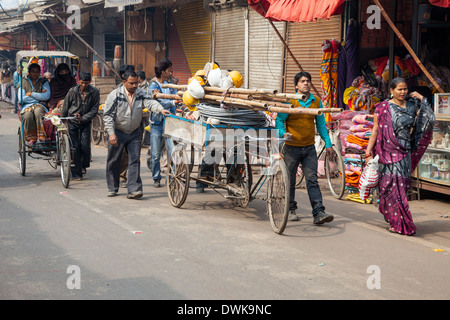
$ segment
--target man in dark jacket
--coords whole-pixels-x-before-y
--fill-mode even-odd
[[[86,72],[81,72],[80,77],[79,84],[69,90],[64,100],[62,113],[62,117],[76,117],[68,121],[69,134],[72,142],[73,160],[73,165],[71,169],[73,180],[80,180],[90,165],[91,151],[90,147],[91,143],[91,125],[92,119],[97,115],[100,99],[100,94],[98,89],[90,85],[91,81],[91,75]]]

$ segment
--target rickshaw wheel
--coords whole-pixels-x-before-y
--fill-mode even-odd
[[[96,145],[98,145],[102,140],[102,121],[101,116],[97,114],[92,120],[91,131],[92,142]]]
[[[71,173],[70,167],[71,163],[71,152],[69,138],[67,134],[62,134],[60,138],[59,144],[59,157],[61,161],[60,160],[61,179],[63,185],[66,189],[69,185]]]
[[[18,151],[19,155],[19,167],[21,175],[24,176],[26,171],[26,147],[23,140],[23,137],[21,128],[19,127],[18,131],[19,139],[19,147]]]
[[[179,144],[174,147],[173,152],[169,160],[167,171],[167,189],[170,202],[173,206],[178,208],[182,206],[186,200],[189,189],[190,174],[189,169],[189,161],[186,152],[185,147]]]
[[[288,171],[284,160],[280,159],[278,162],[278,167],[277,172],[269,176],[268,190],[267,205],[270,222],[273,229],[277,234],[282,234],[287,223],[288,217],[290,197],[289,180]]]

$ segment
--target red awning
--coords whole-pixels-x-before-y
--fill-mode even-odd
[[[450,1],[448,0],[429,0],[429,2],[433,5],[445,8],[449,8],[450,6]]]
[[[346,0],[248,0],[248,4],[259,13],[263,16],[273,21],[305,22],[314,21],[318,19],[330,19],[331,16],[343,13],[343,5]]]

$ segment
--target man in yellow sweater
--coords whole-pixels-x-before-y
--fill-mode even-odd
[[[325,213],[325,208],[322,202],[322,196],[318,181],[317,174],[318,164],[315,146],[315,126],[326,145],[326,153],[331,151],[332,144],[327,131],[325,120],[323,114],[318,116],[305,114],[296,115],[279,113],[276,119],[276,127],[279,131],[279,136],[285,138],[284,158],[290,177],[290,194],[289,221],[299,220],[294,210],[298,209],[295,199],[295,185],[297,169],[301,162],[303,173],[306,179],[306,185],[309,198],[311,204],[314,224],[322,224],[326,222],[331,222],[334,218],[334,215]],[[307,72],[303,71],[294,76],[294,84],[297,92],[306,95],[305,101],[301,100],[294,100],[290,102],[298,107],[313,108],[322,108],[322,104],[320,100],[310,93],[311,87],[311,75]]]

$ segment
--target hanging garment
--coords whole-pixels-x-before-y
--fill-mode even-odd
[[[322,92],[323,92],[322,99],[322,103],[324,108],[338,108],[338,68],[339,46],[339,42],[332,40],[327,40],[322,44],[323,56],[320,73]],[[332,121],[331,113],[326,113],[325,118],[326,122]]]

